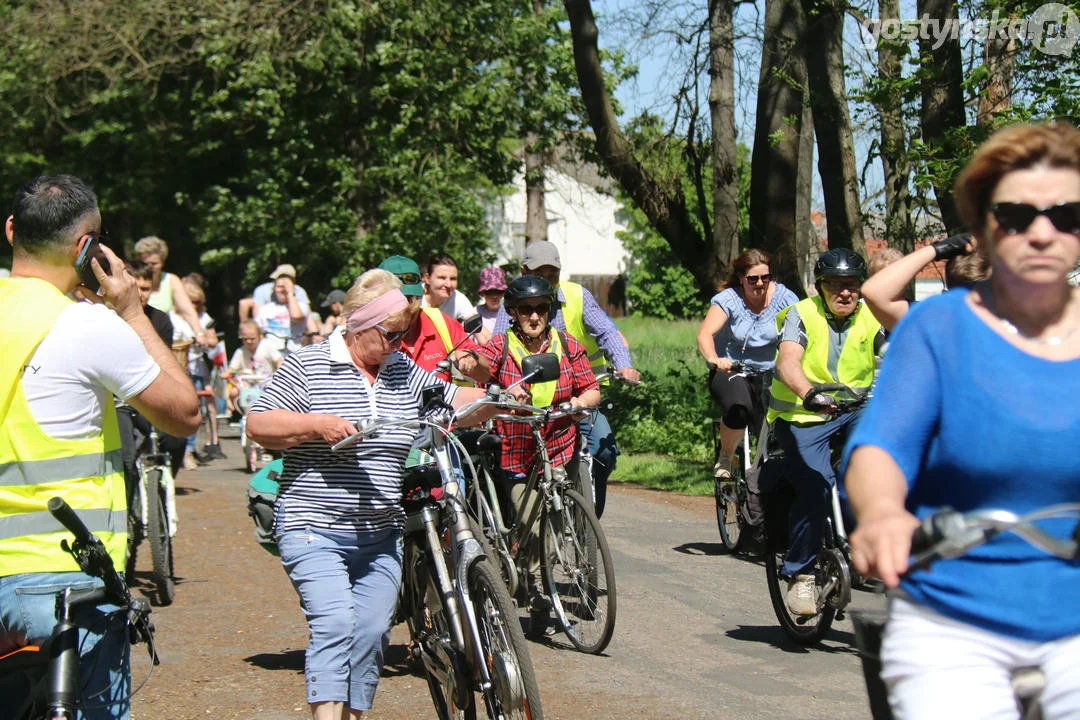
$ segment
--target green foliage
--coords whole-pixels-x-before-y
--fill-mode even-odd
[[[620,455],[616,468],[612,474],[611,480],[645,486],[649,488],[698,496],[711,496],[714,491],[711,461],[695,461],[682,458],[652,453],[633,454]]]
[[[706,370],[696,351],[696,335],[698,323],[690,321],[668,322],[652,319],[631,317],[620,319],[618,325],[632,347],[634,366],[642,372],[644,384],[639,386],[613,386],[604,392],[616,404],[610,416],[622,453],[652,452],[700,461],[710,461],[712,401],[707,389]]]

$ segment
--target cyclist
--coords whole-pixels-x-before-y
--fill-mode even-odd
[[[202,326],[195,309],[179,276],[172,273],[164,272],[163,268],[169,253],[167,243],[159,237],[149,236],[141,239],[134,246],[135,256],[150,267],[154,273],[149,304],[165,313],[174,313],[183,318],[193,330],[198,341],[212,345],[217,342],[214,330]]]
[[[784,285],[773,281],[770,270],[771,255],[761,250],[748,248],[734,260],[727,287],[712,298],[709,310],[699,329],[697,337],[698,350],[709,366],[709,391],[724,412],[720,434],[722,452],[714,472],[718,478],[729,477],[732,457],[747,425],[756,432],[766,411],[760,405],[760,388],[751,386],[745,377],[732,377],[733,362],[739,362],[754,370],[767,372],[772,370],[775,364],[778,335],[775,319],[782,309],[797,302],[797,296]]]
[[[851,538],[853,563],[860,572],[877,574],[893,588],[907,567],[912,534],[921,517],[945,505],[961,511],[1005,509],[1022,515],[1045,506],[1076,501],[1080,493],[1080,415],[1073,401],[1080,392],[1080,290],[1069,286],[1068,275],[1080,256],[1080,132],[1065,124],[1013,126],[991,136],[976,152],[955,183],[957,208],[993,268],[988,280],[920,302],[893,334],[874,398],[850,441],[846,481],[859,525]],[[1040,667],[1046,682],[1040,700],[1043,718],[1080,718],[1080,616],[1070,608],[1080,590],[1080,563],[1051,556],[1012,535],[1004,534],[958,558],[939,561],[926,572],[911,573],[891,597],[880,659],[895,718],[1018,717],[1010,676],[1019,667]],[[1075,519],[1039,522],[1039,528],[1059,538],[1075,537]]]
[[[60,547],[61,527],[45,509],[51,496],[62,496],[105,545],[117,569],[124,567],[126,544],[126,511],[118,429],[112,394],[124,399],[160,427],[180,436],[190,433],[200,421],[193,385],[146,318],[134,279],[126,273],[122,260],[103,244],[100,252],[111,268],[107,272],[96,257],[87,264],[101,286],[101,296],[81,285],[75,262],[81,250],[104,237],[96,197],[87,184],[68,174],[31,179],[18,190],[4,230],[14,250],[11,278],[0,279],[0,469],[4,476],[0,484],[0,652],[48,640],[53,628],[56,596],[62,589],[101,586],[101,581],[81,573],[74,559]],[[108,606],[78,612],[81,685],[84,697],[95,697],[96,708],[85,707],[84,718],[128,718],[130,709],[129,645],[123,615],[110,614]],[[4,685],[0,692],[5,708],[19,708],[29,688]],[[74,303],[64,294],[74,292],[94,303]]]
[[[868,391],[874,377],[875,354],[885,340],[881,325],[859,298],[859,288],[866,275],[866,262],[853,251],[839,248],[825,251],[814,265],[815,286],[819,294],[787,307],[776,319],[780,335],[768,417],[775,425],[775,437],[784,451],[786,476],[796,491],[789,518],[789,546],[781,574],[789,579],[786,600],[793,615],[813,616],[816,612],[814,568],[829,506],[830,489],[836,481],[829,448],[834,435],[847,432],[858,419],[858,411],[830,418],[826,414],[835,406],[832,396],[814,389],[815,384],[844,383],[856,391]]]
[[[254,318],[265,334],[274,336],[280,342],[279,349],[286,355],[297,350],[301,346],[306,331],[310,309],[308,304],[299,300],[294,278],[285,272],[278,275],[273,284],[273,291],[268,302],[259,306]]]
[[[229,402],[234,409],[246,413],[251,404],[258,396],[261,385],[253,385],[250,381],[237,376],[245,374],[263,377],[263,385],[284,360],[274,344],[265,340],[257,323],[249,320],[241,323],[239,333],[242,346],[235,351],[228,365],[229,379]]]
[[[504,306],[512,319],[511,328],[493,338],[479,350],[491,365],[493,381],[506,388],[522,379],[520,362],[526,356],[549,351],[559,356],[561,373],[558,380],[541,383],[524,383],[511,390],[519,400],[542,408],[567,402],[575,407],[595,405],[600,399],[600,391],[590,367],[584,346],[568,334],[551,327],[550,322],[557,310],[554,287],[544,278],[526,275],[511,281],[504,296]],[[528,513],[535,498],[522,498],[526,477],[537,451],[531,432],[523,424],[499,422],[496,430],[503,439],[500,466],[510,485],[511,500],[519,513]],[[575,454],[578,442],[578,427],[569,417],[547,424],[543,432],[552,468],[561,468],[573,477],[578,471]],[[531,631],[541,635],[550,628],[548,612],[550,608],[539,580],[539,552],[533,554],[535,566],[530,568],[532,579],[530,594]],[[539,540],[534,528],[527,539],[535,545]]]
[[[421,306],[424,293],[419,266],[411,259],[396,255],[385,259],[378,267],[395,275],[402,283],[402,291],[409,302],[411,318],[409,328],[401,344],[401,351],[427,372],[434,372],[439,362],[449,357],[463,374],[481,384],[486,384],[490,377],[487,360],[478,354],[479,346],[468,336],[459,322],[448,316],[437,308]]]
[[[558,307],[551,323],[556,329],[566,331],[585,346],[595,371],[600,373],[609,363],[614,365],[617,373],[632,381],[640,381],[640,373],[632,367],[630,351],[622,335],[588,290],[579,284],[568,281],[560,281],[561,261],[558,249],[554,243],[545,240],[531,242],[526,246],[521,268],[521,274],[543,277],[555,288]],[[601,518],[606,501],[607,479],[615,468],[618,451],[613,432],[605,415],[598,412],[593,414],[591,427],[588,419],[582,422],[582,431],[588,440],[588,449],[593,458],[592,469],[596,516]],[[504,307],[496,320],[493,335],[504,334],[510,325],[510,318]]]

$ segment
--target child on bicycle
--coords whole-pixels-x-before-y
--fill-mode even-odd
[[[245,413],[261,391],[261,388],[282,363],[283,357],[274,344],[265,340],[261,329],[255,321],[248,320],[241,323],[239,336],[243,345],[235,351],[228,365],[228,404],[230,413]],[[254,379],[262,378],[260,382]]]

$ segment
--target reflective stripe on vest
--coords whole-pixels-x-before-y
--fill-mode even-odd
[[[6,319],[0,330],[0,527],[0,576],[34,572],[63,572],[80,570],[74,559],[60,547],[60,540],[71,537],[47,511],[48,499],[60,495],[104,543],[117,568],[123,568],[126,548],[126,506],[119,431],[112,401],[103,406],[102,433],[90,439],[59,439],[48,437],[32,416],[21,382],[22,371],[63,310],[71,303],[57,288],[39,279],[0,279],[0,316]]]
[[[580,284],[569,281],[560,281],[559,287],[563,292],[565,301],[561,309],[566,332],[584,345],[594,372],[603,372],[609,363],[607,356],[599,347],[595,339],[587,330],[584,323],[583,311],[584,299],[584,288]]]
[[[811,384],[842,383],[859,392],[867,390],[872,383],[874,375],[874,340],[881,326],[861,300],[848,330],[835,367],[829,365],[830,328],[821,297],[811,297],[785,309],[777,316],[777,328],[781,329],[791,307],[796,308],[803,323],[808,341],[801,363],[804,374]],[[808,412],[803,408],[801,399],[774,374],[772,382],[768,416],[770,422],[778,418],[797,423],[815,423],[829,420],[827,416]]]
[[[540,383],[530,383],[529,388],[532,398],[531,404],[537,407],[550,407],[553,402],[558,383],[558,379]],[[515,359],[520,370],[523,359],[531,354],[513,331],[507,331],[506,336],[507,348]],[[549,327],[549,348],[547,352],[554,352],[559,359],[561,368],[563,352],[562,344],[557,330]]]
[[[448,357],[454,346],[451,334],[447,324],[445,315],[439,308],[425,307],[421,309],[429,318],[434,326],[437,334],[442,342]],[[452,364],[451,379],[452,383],[459,386],[466,386],[470,387],[475,386],[473,382],[460,377],[460,372]],[[454,377],[455,372],[459,377]]]

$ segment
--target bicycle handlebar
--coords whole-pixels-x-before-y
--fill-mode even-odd
[[[1066,559],[1080,559],[1080,521],[1069,541],[1056,538],[1034,524],[1037,520],[1071,517],[1080,519],[1080,503],[1063,503],[1040,509],[1022,516],[1007,510],[995,509],[977,510],[964,513],[948,508],[943,508],[926,517],[913,534],[911,552],[914,557],[905,574],[928,567],[937,560],[960,557],[972,549],[987,542],[1001,533],[1012,532],[1034,546],[1050,554]]]

